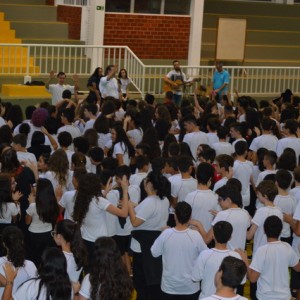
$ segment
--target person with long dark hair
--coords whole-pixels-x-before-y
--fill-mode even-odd
[[[3,267],[5,263],[9,262],[16,268],[17,272],[12,289],[13,287],[13,294],[20,285],[29,279],[36,276],[36,268],[33,262],[25,259],[24,238],[23,234],[21,230],[15,226],[8,226],[3,230],[2,235],[2,245],[6,250],[6,255],[0,258],[0,285],[1,283],[0,292],[0,298],[3,294],[4,288],[8,281],[6,277],[4,272]]]
[[[30,225],[28,229],[30,234],[30,256],[33,262],[38,266],[40,262],[40,258],[43,252],[47,247],[54,246],[55,244],[51,236],[51,232],[53,229],[58,217],[59,213],[59,209],[53,187],[51,183],[48,179],[38,179],[36,189],[36,194],[30,193],[29,200],[30,204],[26,212],[26,224]]]
[[[96,97],[98,102],[102,101],[101,100],[101,98],[99,88],[100,79],[103,77],[103,70],[101,67],[97,67],[94,71],[93,73],[88,80],[87,85],[88,88],[90,92],[90,94]]]
[[[30,300],[34,299],[43,300],[73,300],[71,283],[67,271],[67,263],[64,254],[57,248],[50,248],[45,250],[41,257],[41,264],[39,268],[37,277],[29,280],[24,283],[12,294],[12,287],[18,270],[14,268],[12,264],[8,263],[5,264],[4,269],[7,280],[2,298],[2,300]]]
[[[54,239],[57,245],[60,246],[66,258],[67,264],[67,272],[72,283],[77,283],[83,267],[86,263],[87,253],[81,237],[80,227],[75,223],[70,220],[62,220],[57,223],[53,232],[52,233]]]
[[[95,240],[100,237],[109,235],[106,221],[106,212],[124,218],[128,216],[128,182],[125,175],[122,179],[121,184],[123,193],[122,208],[119,208],[111,204],[107,199],[103,198],[101,190],[101,178],[95,174],[89,173],[82,176],[79,181],[75,202],[73,214],[73,220],[80,226],[83,239],[88,251],[90,265],[93,261],[92,253],[94,246]],[[110,179],[107,186],[110,186]]]
[[[120,252],[114,240],[108,237],[101,237],[96,240],[93,255],[93,265],[89,274],[84,279],[81,286],[79,299],[82,300],[95,299],[102,300],[106,299],[113,300],[130,300],[132,291],[132,283],[128,273],[124,264],[123,264]]]
[[[148,196],[134,208],[130,202],[129,207],[129,214],[132,225],[135,229],[132,232],[131,250],[133,251],[133,282],[138,295],[138,299],[148,299],[149,295],[153,299],[161,299],[160,284],[162,264],[157,266],[158,262],[152,261],[152,257],[150,253],[150,248],[162,229],[167,223],[170,203],[167,197],[170,197],[171,185],[169,181],[160,173],[152,171],[148,175],[144,180],[144,188]]]
[[[133,145],[131,144],[125,131],[121,125],[116,125],[112,128],[111,132],[112,146],[110,151],[112,157],[117,159],[119,163],[119,165],[125,165],[129,166],[130,162],[130,159],[135,156],[135,151]]]

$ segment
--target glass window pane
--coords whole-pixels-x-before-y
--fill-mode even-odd
[[[148,1],[142,0],[135,0],[135,4],[134,11],[136,13],[145,13],[156,14],[160,14],[161,8],[161,0],[146,0]]]
[[[191,0],[165,0],[165,9],[164,13],[166,14],[183,15],[189,15],[190,13],[190,4]]]
[[[130,11],[130,6],[131,0],[106,0],[106,9],[105,7],[106,12],[124,12],[129,13]]]

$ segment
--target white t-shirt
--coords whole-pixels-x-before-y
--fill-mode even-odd
[[[289,193],[291,196],[295,198],[297,204],[299,203],[300,197],[300,186],[295,186],[295,188],[291,189]]]
[[[298,164],[300,152],[300,139],[296,137],[287,137],[279,140],[278,140],[276,152],[278,157],[283,153],[284,149],[289,148],[293,149],[294,150],[296,155],[296,160]]]
[[[185,134],[184,139],[183,137],[183,142],[187,143],[189,146],[192,154],[195,160],[197,157],[197,149],[200,144],[205,144],[209,145],[209,140],[207,136],[204,132],[199,131],[197,132],[193,132]]]
[[[107,80],[107,76],[100,78],[99,89],[103,98],[108,96],[112,97],[116,99],[119,99],[119,87],[118,82],[116,78],[112,78],[109,80]]]
[[[47,172],[42,175],[42,177],[40,174],[40,178],[45,178],[51,181],[54,191],[56,190],[59,185],[60,185],[58,180],[53,171],[47,171]],[[63,192],[67,191],[74,190],[74,187],[72,181],[73,173],[74,172],[69,170],[67,173],[66,178],[66,186],[62,186]]]
[[[228,249],[226,250],[221,250],[214,248],[208,249],[201,252],[193,268],[192,275],[192,280],[197,282],[201,280],[201,291],[199,299],[202,299],[209,296],[216,292],[216,288],[214,282],[216,272],[218,271],[222,262],[225,257],[230,256],[237,257],[235,258],[241,259],[240,255],[236,252]]]
[[[17,157],[19,161],[20,162],[25,161],[33,163],[36,165],[37,165],[37,161],[35,156],[34,154],[29,152],[25,152],[17,151]]]
[[[230,223],[232,225],[233,229],[232,236],[229,242],[228,243],[228,247],[233,250],[238,249],[245,249],[246,242],[246,238],[247,230],[250,226],[251,222],[251,218],[249,214],[245,209],[239,208],[230,208],[219,212],[218,213],[212,223],[213,227],[217,222],[222,221],[226,221]]]
[[[9,202],[7,203],[2,203],[2,216],[0,216],[0,224],[10,224],[12,221],[12,217],[18,215],[16,214],[20,213],[20,209],[19,205],[17,205],[13,202]]]
[[[98,146],[104,150],[105,145],[109,142],[111,142],[111,133],[104,134],[102,133],[98,133]]]
[[[59,202],[59,205],[65,209],[64,212],[64,219],[68,219],[72,221],[73,221],[73,217],[72,217],[74,209],[75,199],[77,191],[75,190],[71,191],[66,191],[63,195]]]
[[[210,190],[201,190],[197,189],[196,191],[190,193],[186,196],[185,201],[186,202],[191,205],[192,209],[192,217],[190,218],[200,221],[204,227],[204,228],[207,232],[210,229],[212,220],[213,220],[213,216],[210,212],[210,210],[219,210],[218,201],[218,195],[212,191]]]
[[[107,226],[108,236],[111,237],[117,234],[117,223],[119,223],[118,218],[118,217],[108,212],[106,212],[106,222]],[[106,198],[112,205],[117,207],[120,199],[120,194],[118,190],[113,190],[110,190],[106,196]]]
[[[151,252],[154,257],[158,257],[162,255],[163,267],[163,271],[161,283],[161,287],[162,291],[168,294],[174,294],[178,295],[183,294],[195,294],[199,289],[199,285],[197,282],[193,282],[191,274],[192,270],[198,256],[202,251],[208,249],[200,234],[196,231],[191,229],[187,229],[183,231],[178,231],[174,228],[170,228],[165,230],[155,241],[151,248]]]
[[[24,266],[18,268],[17,270],[17,274],[14,280],[12,293],[14,294],[19,286],[26,281],[37,276],[37,271],[36,267],[34,263],[28,260],[24,260]],[[7,278],[6,277],[3,267],[5,263],[9,262],[6,257],[0,257],[0,273],[3,277]],[[4,291],[4,287],[0,287],[0,297],[2,298],[3,293]]]
[[[93,242],[98,238],[104,236],[108,236],[108,230],[106,220],[106,211],[109,205],[111,205],[109,201],[102,197],[95,198],[95,196],[90,203],[88,211],[85,217],[82,222],[81,229],[82,238],[88,241]]]
[[[65,125],[59,128],[57,132],[57,134],[58,134],[62,132],[67,132],[71,134],[72,138],[73,139],[81,136],[81,132],[80,132],[79,128],[72,124],[73,125]]]
[[[66,259],[67,263],[67,272],[69,276],[71,282],[78,282],[80,274],[82,270],[82,268],[81,267],[78,271],[77,268],[78,268],[76,263],[75,260],[73,253],[71,253],[63,251],[63,253]]]
[[[63,99],[62,96],[63,92],[66,90],[70,90],[73,95],[74,93],[74,86],[66,85],[61,85],[57,83],[58,84],[50,84],[49,87],[49,91],[52,95],[52,105],[54,105],[58,102]]]
[[[0,118],[0,127],[2,127],[2,126],[6,125],[6,121],[1,117]]]
[[[234,161],[233,172],[233,178],[237,179],[241,182],[242,186],[242,194],[243,206],[245,207],[250,205],[250,180],[253,170],[253,163],[249,161],[241,162],[243,161],[236,160]]]
[[[39,233],[50,232],[52,229],[52,224],[50,223],[45,223],[42,221],[37,213],[36,207],[36,203],[31,203],[26,211],[27,214],[32,217],[32,220],[28,229],[29,232],[35,233]]]
[[[264,223],[267,218],[274,215],[277,216],[283,221],[283,216],[282,212],[279,207],[273,206],[263,206],[265,207],[258,208],[256,211],[251,223],[252,223],[258,226],[254,235],[253,248],[253,254],[255,254],[258,248],[263,245],[267,244],[267,239],[266,235],[264,231]]]
[[[127,92],[127,88],[130,83],[130,80],[127,78],[123,79],[125,78],[119,78],[119,79],[121,83],[121,90],[122,94],[126,94]]]
[[[223,154],[226,154],[231,156],[233,152],[232,145],[228,142],[219,142],[212,144],[212,148],[215,149],[216,153],[216,156]]]
[[[296,202],[295,198],[289,195],[285,196],[277,195],[274,200],[274,204],[279,208],[280,208],[282,212],[291,215],[293,215],[295,211],[297,203]],[[283,229],[280,237],[287,238],[291,236],[290,226],[288,223],[284,222],[283,223]]]
[[[266,176],[270,174],[276,174],[277,170],[265,170],[261,172],[260,172],[256,181],[256,186],[258,186],[261,181],[263,181]]]
[[[178,202],[180,202],[184,201],[187,195],[188,194],[196,190],[197,188],[197,181],[195,178],[191,177],[187,179],[182,179],[182,178],[181,174],[177,174],[168,178],[171,184],[171,196],[175,198],[177,198]]]
[[[224,297],[219,296],[214,294],[215,295],[212,295],[208,297],[201,299],[204,300],[248,300],[248,299],[239,295],[232,297],[228,298],[227,296],[226,298]]]
[[[148,196],[137,206],[135,208],[136,218],[140,219],[144,221],[141,225],[135,228],[135,230],[146,230],[155,231],[160,230],[166,225],[168,218],[169,201],[165,196],[162,200],[159,196]],[[131,249],[137,253],[141,253],[140,243],[133,238],[132,237],[131,244]]]
[[[146,172],[142,172],[140,173],[136,173],[132,175],[131,176],[129,180],[130,185],[133,185],[140,186],[140,185],[143,180],[143,179],[147,177],[147,173]]]
[[[279,139],[275,136],[271,134],[264,134],[255,138],[254,138],[249,148],[251,150],[255,152],[256,152],[261,148],[265,148],[270,151],[276,151],[278,140]]]
[[[209,141],[209,144],[212,148],[212,145],[219,142],[219,139],[216,133],[206,133],[207,136]]]
[[[85,124],[85,125],[84,129],[83,134],[89,129],[92,129],[94,125],[95,121],[95,119],[89,119]]]
[[[90,275],[91,274],[87,274],[84,278],[81,284],[80,290],[79,293],[80,295],[87,299],[92,299],[90,298],[91,296],[91,288],[90,277],[89,279]]]
[[[300,261],[300,237],[295,234],[293,234],[293,239],[292,246],[294,250],[297,254]],[[300,201],[299,201],[296,208],[293,218],[295,220],[300,221]]]
[[[119,154],[123,155],[123,161],[125,165],[129,166],[130,162],[130,159],[127,147],[124,143],[120,142],[115,144],[112,156],[114,158],[116,158],[117,154]]]
[[[213,190],[214,192],[216,191],[227,183],[228,179],[227,177],[224,177],[222,178],[215,183]]]
[[[173,69],[166,75],[168,79],[173,80],[171,81],[176,81],[178,80],[183,81],[187,81],[187,78],[185,74],[181,71],[177,71],[174,69]],[[179,88],[173,91],[173,93],[178,95],[182,95],[182,86],[179,86]]]
[[[139,129],[135,129],[127,131],[127,136],[128,134],[129,139],[132,139],[134,143],[135,146],[139,144],[142,140],[143,136],[143,132],[141,128],[137,128]]]
[[[270,242],[263,246],[259,247],[251,262],[250,267],[253,270],[260,273],[257,283],[257,290],[256,295],[259,300],[271,300],[290,299],[291,297],[289,282],[289,267],[295,267],[299,261],[299,260],[297,255],[289,244],[279,241],[274,242]]]
[[[30,127],[30,132],[28,134],[27,139],[27,143],[26,148],[32,147],[31,146],[31,142],[33,133],[37,131],[41,131],[41,127],[37,127],[32,124],[33,123],[28,123]],[[49,139],[46,135],[44,135],[45,137],[45,141],[44,145],[47,145],[52,147],[51,143]]]

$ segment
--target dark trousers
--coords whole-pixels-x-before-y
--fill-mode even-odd
[[[149,286],[147,285],[144,271],[143,266],[142,254],[140,253],[133,252],[133,280],[134,286],[137,292],[137,296],[136,300],[158,300],[163,299],[162,296],[162,291],[161,293],[160,285],[155,285]]]
[[[198,300],[200,292],[199,290],[198,292],[190,295],[176,295],[168,294],[163,292],[163,300]]]
[[[257,287],[257,283],[250,283],[250,296],[251,300],[258,300],[256,296]]]
[[[93,254],[95,243],[90,241],[84,240],[83,241],[84,243],[87,251],[87,255],[88,263],[86,267],[85,266],[84,271],[87,275],[87,273],[90,273],[90,271],[93,261]]]
[[[41,257],[45,249],[52,247],[57,247],[52,236],[51,235],[51,231],[47,232],[41,233],[35,233],[29,232],[30,246],[30,251],[28,254],[30,258],[30,260],[34,262],[37,268],[39,266],[41,261]]]

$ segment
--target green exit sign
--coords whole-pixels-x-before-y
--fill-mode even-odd
[[[104,6],[96,6],[96,10],[104,10]]]

